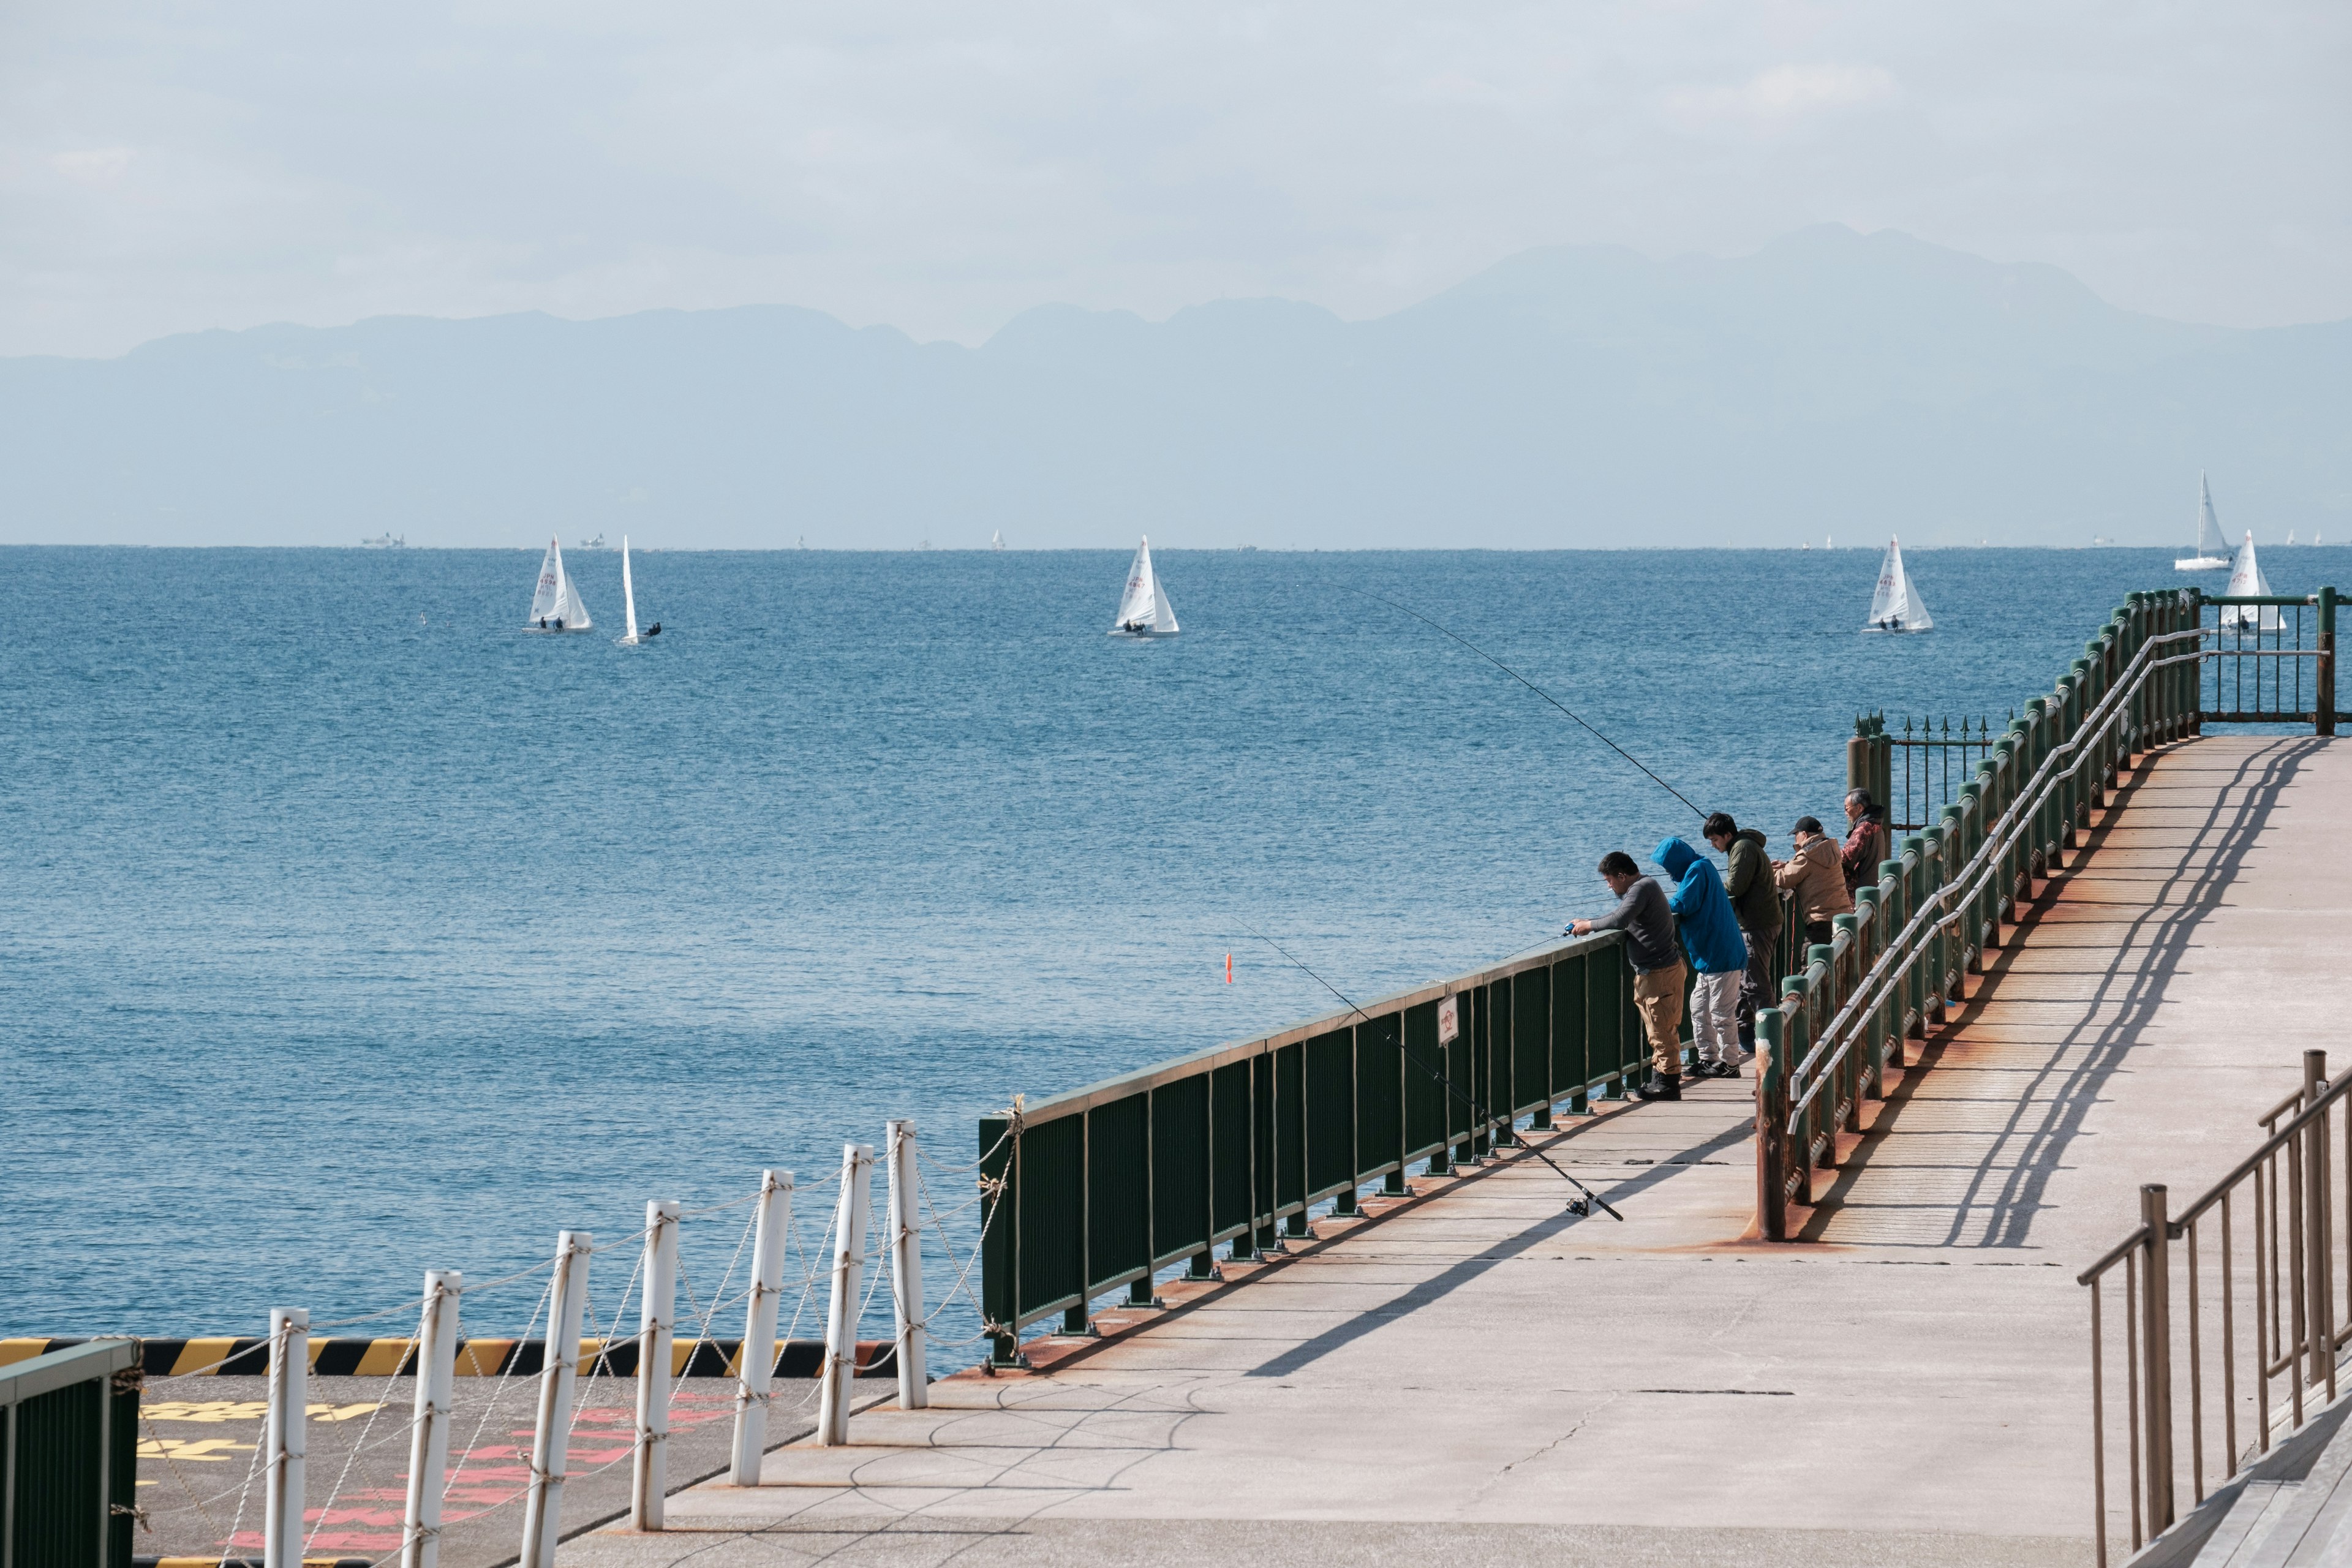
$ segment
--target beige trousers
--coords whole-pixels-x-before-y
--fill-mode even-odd
[[[1683,1016],[1685,965],[1679,960],[1668,967],[1634,975],[1634,1000],[1652,1049],[1654,1072],[1661,1077],[1678,1077],[1682,1070],[1678,1033]]]

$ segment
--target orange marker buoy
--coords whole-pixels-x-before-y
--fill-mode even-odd
[[[1229,984],[1233,983],[1232,962],[1232,956],[1229,952],[1225,956],[1225,983]]]

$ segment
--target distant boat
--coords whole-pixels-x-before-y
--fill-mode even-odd
[[[559,541],[552,535],[540,574],[527,629],[551,631],[585,631],[592,628],[593,621],[574,585],[565,574]]]
[[[1003,551],[1005,547],[1000,530],[992,532],[991,551]]]
[[[1148,537],[1143,538],[1132,563],[1112,630],[1112,634],[1142,637],[1171,635],[1180,631],[1178,622],[1164,588],[1158,584],[1150,553]]]
[[[578,542],[575,547],[582,550],[601,550],[606,547],[604,536],[600,533],[593,539]]]
[[[395,537],[388,532],[373,539],[363,539],[361,542],[364,548],[389,548],[394,549],[405,547],[404,536]]]
[[[2231,563],[2226,552],[2226,541],[2221,530],[2211,501],[2205,474],[2200,471],[2200,499],[2196,545],[2193,556],[2175,559],[2176,571],[2210,571],[2228,569]]]
[[[1892,538],[1885,552],[1864,630],[1895,633],[1918,633],[1933,629],[1933,620],[1908,578],[1897,540]]]
[[[2295,544],[2295,540],[2294,531],[2291,529],[2288,533],[2284,542],[2287,546],[2292,546]]]
[[[2273,591],[2260,567],[2250,530],[2234,563],[2225,597],[2272,596]],[[2252,626],[2258,630],[2277,630],[2282,626],[2278,606],[2226,605],[2220,607],[2220,625],[2225,626]]]

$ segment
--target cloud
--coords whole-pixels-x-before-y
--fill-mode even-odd
[[[1730,122],[1767,131],[1780,129],[1804,119],[1827,113],[1887,105],[1902,95],[1894,75],[1874,64],[1779,64],[1734,87],[1682,86],[1669,89],[1664,98],[1669,118],[1686,128],[1700,129]]]
[[[128,171],[133,157],[133,150],[127,146],[75,150],[52,154],[47,161],[53,169],[76,184],[94,188],[107,188],[118,184]]]

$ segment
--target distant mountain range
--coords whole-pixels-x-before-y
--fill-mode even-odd
[[[982,547],[999,530],[1012,547],[1129,546],[1140,531],[1167,547],[1790,545],[1833,532],[1856,544],[1896,531],[1919,543],[2177,543],[2192,534],[2198,471],[2209,470],[2224,528],[2268,541],[2321,527],[2352,539],[2352,321],[2251,331],[2179,324],[2114,309],[2056,268],[2000,265],[1899,235],[1805,229],[1744,258],[1652,260],[1614,247],[1531,250],[1406,310],[1363,322],[1284,300],[1216,301],[1157,322],[1055,305],[1024,313],[975,350],[777,305],[572,322],[535,313],[460,321],[385,317],[332,330],[280,326],[166,337],[115,360],[0,359],[0,542],[350,543],[389,531],[416,544],[514,544],[600,532],[669,546]]]

